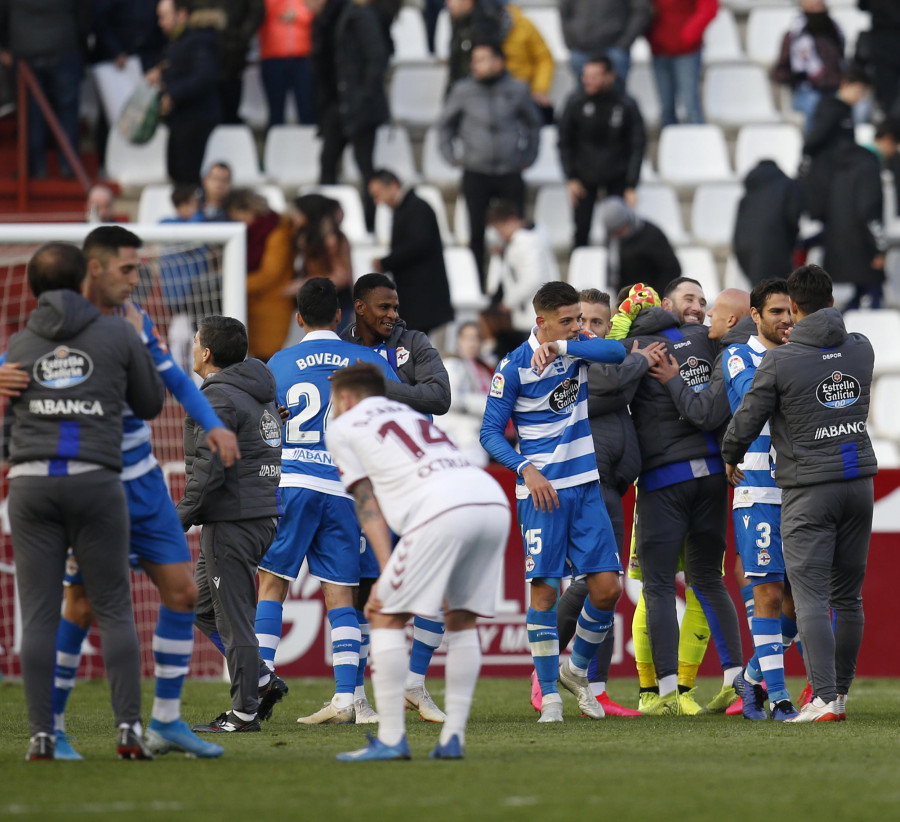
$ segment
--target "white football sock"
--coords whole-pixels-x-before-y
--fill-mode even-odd
[[[379,716],[378,738],[386,745],[397,745],[405,735],[405,704],[404,685],[408,669],[409,655],[404,629],[378,629],[372,628],[370,638],[370,653],[373,661],[372,682],[376,709]]]
[[[465,741],[465,732],[474,692],[481,666],[481,649],[477,630],[473,629],[461,631],[447,631],[445,635],[447,643],[447,653],[445,675],[446,688],[445,699],[446,718],[440,736],[440,744],[446,744],[453,735],[457,735],[462,745]]]

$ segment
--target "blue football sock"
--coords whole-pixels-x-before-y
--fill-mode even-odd
[[[361,639],[359,658],[359,664],[357,670],[355,683],[357,699],[365,695],[364,687],[365,683],[365,676],[370,645],[370,625],[366,618],[363,610],[356,610],[356,614],[360,625]],[[359,689],[363,689],[361,695]]]
[[[255,624],[255,631],[259,645],[260,654],[270,672],[275,672],[275,657],[278,645],[281,637],[283,621],[283,604],[277,601],[269,600],[260,600],[257,605]]]
[[[82,645],[89,632],[89,628],[83,629],[65,618],[61,618],[56,637],[56,653],[52,697],[52,707],[55,730],[65,731],[65,711],[67,702],[75,683],[75,679],[80,662]]]
[[[574,672],[579,675],[586,676],[591,660],[595,658],[599,648],[613,624],[614,616],[614,611],[602,611],[594,607],[586,597],[581,613],[578,619],[571,657],[570,664]]]
[[[328,617],[331,627],[333,662],[336,694],[354,694],[360,654],[361,633],[355,607],[342,607],[329,610]]]
[[[180,703],[184,680],[188,672],[193,645],[193,635],[194,611],[176,612],[161,605],[157,624],[152,643],[155,666],[156,686],[151,717],[162,722],[170,722],[180,718]]]
[[[536,672],[541,688],[542,695],[553,693],[558,693],[557,683],[559,664],[559,638],[557,626],[557,616],[555,608],[549,611],[539,611],[530,607],[527,613],[527,625],[528,637]]]
[[[406,689],[424,686],[425,677],[433,655],[442,642],[445,629],[443,620],[431,620],[416,616],[414,620],[414,627],[413,640],[411,649],[409,670],[406,682]]]
[[[769,700],[773,703],[786,699],[790,699],[785,683],[781,623],[780,618],[768,618],[754,617],[752,623],[752,631],[753,639],[760,670],[766,683]]]

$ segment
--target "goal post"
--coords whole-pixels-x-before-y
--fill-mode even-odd
[[[191,373],[191,340],[199,317],[220,313],[246,322],[246,226],[242,223],[212,223],[120,224],[140,237],[140,281],[133,298],[150,316],[182,368]],[[0,353],[6,350],[11,335],[22,328],[36,302],[27,287],[26,264],[38,247],[47,242],[69,242],[80,246],[97,224],[30,223],[0,225]],[[7,513],[8,417],[0,431],[0,672],[5,676],[20,676],[19,654],[21,626],[15,587],[15,572]],[[151,422],[153,449],[175,502],[181,498],[184,487],[183,425],[185,414],[180,404],[168,393],[162,413]],[[152,638],[159,606],[158,593],[145,574],[132,574],[132,590],[136,622],[141,642],[142,669],[144,676],[153,676]],[[191,668],[192,676],[220,677],[224,666],[221,655],[206,638],[197,633]],[[79,676],[104,676],[96,628],[86,640]],[[198,529],[192,529],[187,538],[195,561],[199,550]],[[7,405],[0,397],[0,407]]]

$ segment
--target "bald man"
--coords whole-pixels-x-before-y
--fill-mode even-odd
[[[707,315],[709,319],[709,339],[720,340],[743,318],[750,314],[750,293],[734,288],[729,288],[720,293]]]
[[[114,207],[114,192],[106,185],[98,184],[91,187],[88,193],[85,206],[85,221],[92,223],[109,223],[116,222]]]

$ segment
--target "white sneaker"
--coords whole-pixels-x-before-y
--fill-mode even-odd
[[[563,723],[563,708],[561,699],[558,694],[547,694],[542,699],[541,714],[538,723]]]
[[[571,669],[569,661],[565,660],[560,664],[558,682],[575,696],[582,714],[590,718],[599,720],[605,717],[604,709],[596,700],[590,688],[589,682],[586,676],[578,676]]]
[[[839,721],[846,721],[846,704],[848,695],[838,693],[835,702],[838,713]]]
[[[836,701],[825,703],[820,697],[816,697],[808,703],[804,705],[797,716],[787,721],[793,723],[821,722],[822,721],[838,721],[842,718],[839,713],[839,709]]]
[[[424,686],[418,687],[406,690],[405,695],[407,707],[418,711],[421,718],[426,721],[437,723],[443,723],[447,717],[437,706]]]
[[[354,701],[355,720],[355,724],[377,724],[379,720],[378,715],[366,698],[361,698]]]
[[[323,708],[311,715],[298,718],[296,723],[307,725],[332,724],[350,724],[354,722],[354,704],[341,708],[336,707],[332,701],[330,701],[324,704]]]

